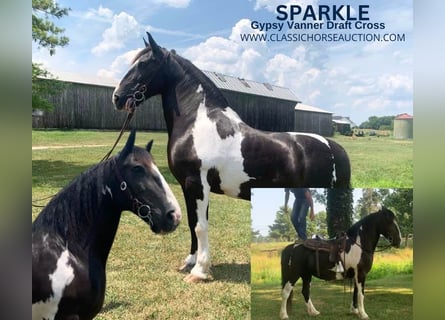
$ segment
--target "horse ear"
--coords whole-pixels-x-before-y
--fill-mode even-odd
[[[153,140],[150,140],[147,144],[146,148],[147,152],[151,153],[150,152],[153,144]]]
[[[146,38],[143,38],[144,44],[146,48],[149,47],[149,43],[144,39]]]
[[[136,131],[135,129],[132,129],[130,134],[124,147],[122,150],[119,155],[119,159],[122,160],[126,158],[132,151],[134,146],[135,141]]]
[[[162,52],[161,49],[154,40],[150,33],[148,32],[146,32],[148,37],[149,43],[152,49],[154,55],[158,57],[160,57],[162,56]]]

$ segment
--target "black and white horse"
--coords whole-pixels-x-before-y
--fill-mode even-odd
[[[130,135],[123,150],[116,156],[104,162],[99,163],[83,173],[57,194],[40,213],[32,224],[32,320],[65,319],[73,320],[92,319],[101,309],[103,304],[106,284],[105,267],[108,255],[115,237],[122,211],[127,210],[132,211],[148,224],[154,233],[166,233],[175,230],[181,218],[181,212],[177,201],[169,187],[152,160],[150,153],[152,141],[148,143],[146,149],[134,146],[135,134],[134,130]]]
[[[230,107],[220,91],[209,78],[189,61],[172,52],[158,46],[148,33],[149,44],[144,39],[145,47],[136,56],[131,67],[114,91],[112,99],[117,109],[131,110],[150,97],[158,94],[162,94],[162,105],[169,136],[168,147],[168,161],[170,169],[182,187],[186,202],[189,226],[191,234],[191,248],[189,256],[185,260],[183,270],[193,267],[186,281],[196,281],[209,278],[210,256],[208,238],[208,214],[209,192],[213,192],[243,199],[250,199],[250,187],[350,187],[350,164],[346,152],[340,145],[319,135],[304,133],[278,133],[255,130],[244,123]]]
[[[373,256],[380,234],[390,241],[392,246],[399,247],[401,240],[400,230],[396,221],[394,213],[388,209],[383,208],[377,212],[370,214],[353,225],[348,231],[344,249],[341,249],[339,256],[344,267],[344,273],[335,272],[336,264],[329,259],[329,252],[319,251],[316,258],[316,251],[308,248],[301,244],[291,244],[284,249],[281,256],[282,290],[282,301],[280,313],[281,319],[288,319],[288,312],[291,306],[293,289],[298,279],[302,279],[302,292],[307,308],[308,314],[314,316],[320,314],[315,308],[310,298],[310,283],[313,276],[326,280],[331,280],[347,278],[354,278],[354,286],[353,299],[350,311],[356,314],[362,319],[368,319],[364,306],[364,291],[366,274],[372,269]]]

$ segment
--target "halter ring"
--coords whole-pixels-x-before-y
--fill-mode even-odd
[[[123,191],[125,191],[127,189],[127,185],[125,181],[122,181],[120,185],[120,189]]]

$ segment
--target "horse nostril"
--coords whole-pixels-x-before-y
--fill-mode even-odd
[[[180,219],[178,217],[178,215],[177,215],[175,210],[174,209],[167,211],[167,216],[169,220],[172,220],[175,225],[179,224]]]
[[[113,103],[116,104],[117,104],[117,103],[119,100],[119,95],[115,94],[113,96]]]

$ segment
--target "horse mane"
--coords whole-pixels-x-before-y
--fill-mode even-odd
[[[228,102],[219,89],[206,75],[189,60],[177,54],[171,54],[175,61],[180,65],[184,72],[189,78],[193,79],[197,79],[202,86],[206,94],[206,101],[213,102],[211,106],[224,108],[228,106]],[[186,77],[184,82],[191,80]]]
[[[383,207],[383,208],[376,212],[369,214],[351,226],[347,231],[348,236],[355,239],[359,233],[361,227],[370,223],[370,222],[375,220],[377,215],[382,213],[384,211],[388,211],[387,209]]]
[[[35,220],[32,226],[33,231],[41,230],[43,232],[53,232],[59,235],[63,239],[68,242],[72,240],[82,245],[87,242],[89,235],[90,227],[98,217],[98,211],[100,211],[105,197],[109,197],[109,194],[103,192],[103,188],[107,183],[106,178],[112,174],[111,160],[95,165],[75,178],[66,186],[48,203]]]

